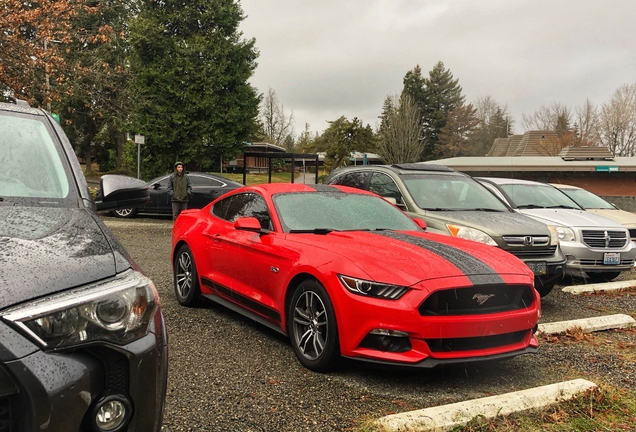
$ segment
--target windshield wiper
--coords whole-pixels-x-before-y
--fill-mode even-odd
[[[434,208],[431,208],[421,207],[422,210],[431,211],[457,211],[457,209],[443,208],[438,207]]]
[[[548,206],[545,208],[556,208],[573,209],[578,209],[578,208],[570,206],[564,205],[556,205],[554,206]]]
[[[528,204],[526,205],[518,205],[517,208],[522,209],[528,209],[543,208],[547,208],[544,206],[532,204]]]
[[[328,228],[315,228],[313,229],[293,229],[288,232],[291,233],[301,233],[320,234],[328,234],[335,230]]]
[[[462,209],[459,211],[475,211],[494,212],[503,212],[504,210],[489,208],[471,208],[467,209]]]

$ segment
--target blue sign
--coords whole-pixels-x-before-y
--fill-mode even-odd
[[[617,166],[596,166],[596,171],[601,172],[617,172],[619,171],[619,167]]]

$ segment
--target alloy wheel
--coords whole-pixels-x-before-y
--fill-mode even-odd
[[[294,331],[293,334],[298,348],[304,357],[310,360],[315,360],[319,358],[325,349],[328,330],[328,318],[325,306],[318,294],[312,291],[305,291],[298,299],[294,305],[293,324]]]
[[[192,274],[193,266],[192,257],[186,252],[182,252],[179,256],[177,264],[176,279],[176,289],[179,296],[184,299],[188,296],[192,288],[193,278]]]

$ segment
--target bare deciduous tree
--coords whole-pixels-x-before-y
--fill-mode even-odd
[[[275,90],[269,87],[268,93],[263,100],[261,107],[261,111],[260,116],[263,129],[263,134],[270,138],[273,144],[283,146],[286,140],[293,135],[293,112],[287,117],[283,104],[279,102]]]
[[[400,97],[396,95],[388,96],[385,100],[385,110],[383,114],[382,123],[378,132],[377,154],[381,157],[386,164],[417,162],[422,152],[422,144],[420,138],[422,127],[422,118],[419,110],[412,97],[406,93]]]
[[[599,137],[602,145],[608,147],[615,156],[632,156],[636,155],[636,84],[627,85],[627,84],[618,88],[613,94],[610,100],[603,105],[600,110],[599,121]]]
[[[576,108],[574,117],[575,121],[575,138],[580,146],[593,146],[598,144],[598,133],[599,119],[597,107],[588,99],[583,104]]]
[[[547,130],[556,131],[557,134],[566,132],[569,128],[572,122],[572,116],[569,108],[558,102],[556,102],[548,106],[541,106],[540,109],[529,115],[522,113],[522,126],[527,130]]]

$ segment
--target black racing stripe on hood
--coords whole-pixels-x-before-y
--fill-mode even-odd
[[[377,234],[401,241],[420,247],[436,254],[447,260],[463,272],[473,285],[496,284],[501,284],[505,282],[498,273],[484,262],[460,249],[451,246],[414,236],[388,231],[384,232],[378,232]]]
[[[318,192],[331,192],[344,193],[343,191],[330,185],[318,184],[309,184],[306,186],[308,186],[314,189]]]

